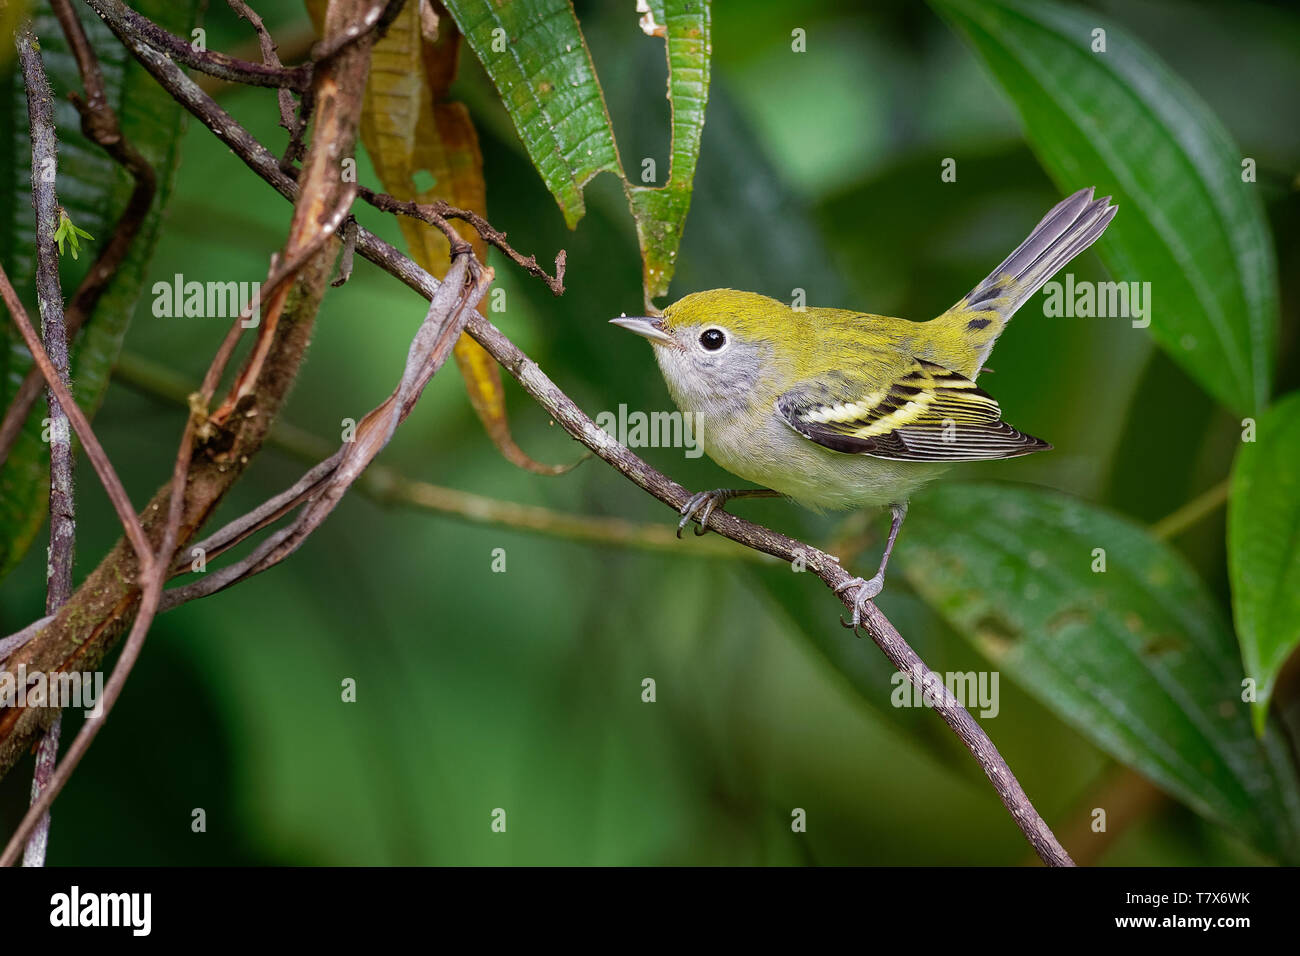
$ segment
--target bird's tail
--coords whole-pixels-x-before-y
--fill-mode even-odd
[[[1017,248],[964,298],[938,319],[946,325],[953,325],[963,338],[965,347],[975,354],[973,366],[966,374],[977,372],[986,359],[1000,333],[1013,314],[1054,275],[1101,236],[1119,208],[1111,205],[1109,196],[1094,200],[1092,187],[1077,192],[1053,207]]]

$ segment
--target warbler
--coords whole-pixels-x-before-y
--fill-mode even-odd
[[[670,394],[681,411],[695,415],[704,451],[720,466],[762,488],[710,490],[695,495],[682,507],[678,535],[693,518],[705,534],[711,514],[732,498],[781,495],[818,511],[888,505],[892,520],[879,568],[871,579],[855,577],[841,587],[856,589],[851,627],[859,627],[865,605],[881,592],[889,559],[906,513],[909,495],[955,462],[1013,457],[1051,449],[1051,445],[1004,422],[997,401],[975,383],[1005,324],[1051,277],[1100,237],[1118,210],[1107,197],[1094,201],[1092,188],[1078,191],[1051,209],[1025,240],[965,297],[937,318],[922,322],[839,309],[794,307],[758,294],[722,288],[688,295],[653,317],[620,317],[610,321],[649,340]]]

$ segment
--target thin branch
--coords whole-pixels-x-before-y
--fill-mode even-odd
[[[312,50],[313,62],[319,67],[360,42],[382,37],[404,7],[406,0],[387,0],[384,6],[371,9],[363,19],[348,26],[344,32],[324,37]]]
[[[133,39],[146,44],[180,63],[229,82],[268,88],[286,88],[301,92],[311,85],[313,65],[309,63],[289,68],[278,68],[238,59],[217,51],[198,50],[190,43],[164,29],[118,0],[85,0],[102,19],[112,17],[122,31]]]
[[[277,54],[283,62],[294,63],[311,60],[313,49],[319,41],[317,32],[310,20],[306,19],[277,34]],[[206,92],[218,98],[238,88],[239,84],[228,82],[206,74],[199,74],[194,78]],[[238,59],[251,60],[262,54],[260,39],[256,37],[236,44],[229,53]]]
[[[236,384],[217,413],[209,413],[210,404],[247,324],[261,309],[260,297],[269,297],[271,304],[266,325],[272,326],[272,334],[260,339],[253,356],[242,371],[240,381],[247,383],[257,380],[273,340],[273,329],[283,307],[290,283],[334,235],[340,221],[348,216],[356,190],[349,185],[343,188],[338,207],[325,222],[316,225],[314,233],[308,237],[304,246],[273,255],[268,277],[261,287],[261,295],[246,305],[236,317],[211,362],[198,391],[186,400],[191,407],[190,426],[202,430],[202,437],[210,437],[216,425],[221,423],[251,386]],[[286,262],[281,261],[284,254],[292,257]]]
[[[271,568],[297,549],[337,505],[351,485],[389,441],[400,423],[406,418],[428,382],[449,355],[477,301],[482,297],[491,279],[491,270],[484,270],[467,286],[466,281],[473,272],[471,254],[456,257],[412,342],[402,378],[388,399],[361,419],[354,435],[330,461],[333,465],[326,480],[314,484],[299,516],[291,526],[276,533],[241,561],[166,594],[164,604],[168,607],[220,591],[246,578]]]
[[[43,792],[51,785],[55,772],[62,726],[62,710],[60,709],[55,715],[37,747],[29,803],[34,804],[38,802]],[[27,867],[44,867],[49,844],[51,817],[47,810],[36,824],[24,849],[22,866]]]
[[[25,86],[29,118],[32,203],[35,216],[36,273],[35,283],[42,324],[42,339],[52,367],[65,389],[70,386],[69,335],[66,325],[55,234],[60,214],[56,191],[57,141],[53,113],[53,96],[29,22],[20,26],[15,38]],[[47,392],[50,442],[49,494],[50,542],[48,550],[46,612],[51,615],[64,605],[72,594],[72,572],[75,553],[75,498],[73,488],[74,461],[68,418],[51,388]],[[37,803],[52,777],[61,735],[62,713],[60,709],[48,726],[38,748],[30,802]],[[51,820],[48,813],[41,816],[25,849],[23,866],[44,867]]]
[[[563,249],[556,256],[554,278],[539,266],[534,255],[524,257],[508,243],[506,234],[494,228],[485,218],[471,210],[454,207],[442,199],[426,204],[399,200],[388,194],[361,187],[359,194],[364,200],[379,210],[413,218],[435,226],[447,237],[454,255],[466,243],[447,221],[453,219],[466,222],[480,235],[485,242],[501,251],[516,264],[532,275],[543,280],[554,295],[559,296],[565,291],[563,284],[567,254]]]
[[[125,532],[142,564],[146,564],[151,560],[152,552],[135,511],[124,488],[84,414],[80,410],[67,387],[62,383],[5,271],[0,264],[0,294],[47,384],[55,393],[108,495],[124,527]]]
[[[277,45],[262,21],[261,17],[242,0],[227,0],[229,6],[236,15],[251,24],[257,35],[264,65],[281,70],[283,66],[279,58]],[[301,145],[301,127],[306,126],[305,119],[301,124],[295,119],[296,105],[292,94],[287,88],[281,88],[276,92],[281,119],[280,124],[290,135],[291,148],[284,158],[285,162],[297,161],[296,147]]]
[[[50,614],[43,617],[29,624],[17,632],[0,639],[0,666],[4,665],[12,654],[30,641],[49,623],[53,620],[55,615]]]
[[[53,114],[53,97],[30,24],[23,25],[15,36],[25,86],[30,127],[32,204],[35,216],[36,287],[42,330],[42,340],[53,371],[66,390],[70,385],[68,338],[59,273],[59,256],[54,234],[61,215],[55,188],[57,161],[57,142]],[[75,512],[73,494],[73,462],[69,420],[52,388],[48,395],[50,446],[50,557],[47,575],[47,613],[58,609],[71,594],[72,568],[75,539]]]
[[[275,340],[274,334],[289,292],[288,279],[297,275],[305,265],[319,254],[336,234],[349,214],[356,192],[355,183],[343,183],[332,198],[336,208],[309,221],[297,222],[291,228],[290,240],[276,262],[264,288],[268,301],[260,320],[257,342],[223,405],[212,416],[213,421],[222,422],[232,412],[240,400],[254,391]],[[205,405],[211,397],[229,357],[228,352],[217,357],[205,378],[202,397]],[[315,216],[317,212],[314,208],[310,215]]]
[[[1150,530],[1154,537],[1165,540],[1178,536],[1198,523],[1227,502],[1231,484],[1230,479],[1224,479],[1154,524]]]

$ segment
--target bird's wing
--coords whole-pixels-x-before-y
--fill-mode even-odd
[[[1014,457],[1052,448],[1048,443],[1020,431],[1001,420],[999,404],[970,379],[930,362],[915,358],[910,366],[878,389],[865,395],[842,382],[828,381],[805,384],[783,394],[776,402],[776,411],[792,428],[816,443],[835,451],[894,460],[931,461],[960,461]]]

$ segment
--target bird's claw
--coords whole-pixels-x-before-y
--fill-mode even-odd
[[[701,492],[694,495],[678,510],[682,517],[678,524],[676,535],[680,539],[687,524],[695,518],[699,523],[695,530],[695,535],[700,536],[708,532],[707,523],[714,510],[719,507],[727,500],[727,496],[716,490]]]
[[[856,577],[844,582],[835,589],[835,593],[839,594],[847,590],[856,588],[857,592],[854,597],[851,622],[846,622],[841,615],[841,624],[846,628],[857,631],[861,625],[865,612],[866,605],[874,600],[883,590],[884,577],[882,571],[878,573],[870,579]]]

